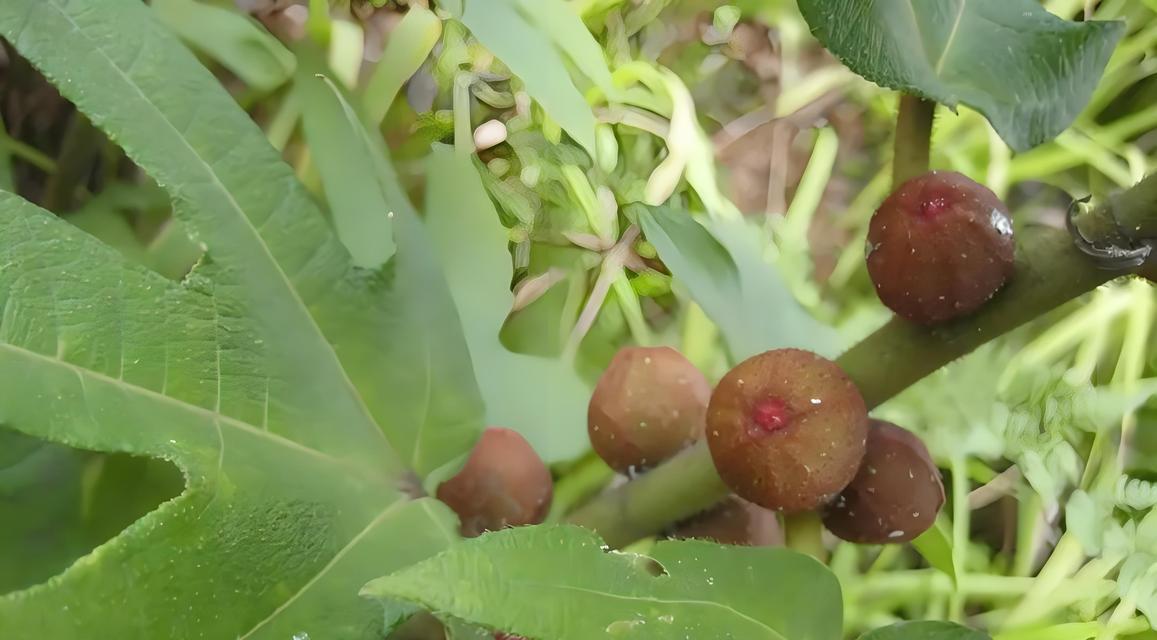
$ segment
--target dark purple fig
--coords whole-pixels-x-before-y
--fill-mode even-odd
[[[859,391],[838,365],[813,353],[796,349],[781,349],[761,353],[742,362],[724,376],[711,396],[707,417],[707,439],[716,469],[729,488],[741,497],[766,508],[791,513],[815,509],[843,489],[854,476],[864,454],[868,419],[866,405]]]
[[[880,300],[900,317],[921,325],[934,325],[967,315],[977,310],[1005,285],[1014,272],[1013,228],[1006,205],[989,189],[956,172],[933,171],[905,182],[885,200],[870,221],[867,246],[867,268]]]
[[[912,540],[932,526],[946,497],[938,470],[924,444],[917,436],[889,422],[872,420],[869,428],[866,454],[855,478],[825,510],[823,521],[828,530],[845,541],[869,544],[901,543]]]
[[[710,385],[701,372],[681,354],[668,347],[627,347],[618,351],[596,385],[588,407],[588,432],[593,449],[610,466],[619,472],[628,473],[653,466],[669,458],[702,436],[706,407],[711,391]]]
[[[720,544],[750,546],[779,546],[783,544],[784,538],[776,513],[735,496],[730,496],[716,506],[676,525],[670,532],[669,537],[677,539],[701,539],[713,541]]]
[[[542,522],[549,510],[553,494],[553,484],[550,471],[526,440],[518,433],[509,429],[492,427],[485,430],[479,439],[461,471],[438,487],[436,496],[458,514],[461,522],[461,534],[466,537],[473,537],[487,531]]]

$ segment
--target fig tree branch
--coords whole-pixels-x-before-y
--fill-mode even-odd
[[[1116,277],[1141,270],[1115,271],[1099,267],[1097,262],[1077,249],[1069,233],[1049,227],[1028,227],[1019,236],[1015,276],[982,310],[967,318],[929,330],[895,318],[843,354],[837,361],[857,384],[869,408],[875,408],[929,374],[991,340],[1022,325]],[[622,546],[708,508],[728,494],[728,489],[718,477],[705,442],[700,442],[634,481],[600,495],[570,515],[569,521],[598,531],[610,546]],[[1154,234],[1132,240],[1157,239],[1157,177],[1149,176],[1131,189],[1107,200],[1088,215],[1099,221],[1114,220],[1137,233]]]

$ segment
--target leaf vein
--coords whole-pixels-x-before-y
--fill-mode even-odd
[[[375,517],[357,534],[333,556],[329,562],[291,596],[264,619],[259,622],[247,632],[237,640],[246,640],[292,605],[298,599],[323,577],[363,539],[375,528],[408,503],[404,500],[399,500],[390,504]]]
[[[211,419],[219,419],[226,425],[271,441],[277,444],[347,468],[348,462],[270,431],[266,431],[234,418],[157,392],[72,363],[54,358],[20,346],[9,343],[0,343],[0,352],[8,351],[19,357],[43,361],[72,371],[81,377],[83,387],[85,377],[104,382],[127,391],[149,397],[163,403],[171,405],[189,413],[193,413]]]
[[[948,57],[948,53],[952,48],[957,34],[961,25],[968,0],[960,0],[959,8],[954,23],[935,67],[935,72],[937,76],[941,75],[945,63]]]

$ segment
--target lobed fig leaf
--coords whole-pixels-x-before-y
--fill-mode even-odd
[[[412,473],[423,475],[466,453],[473,431],[439,433],[442,425],[392,422],[395,400],[382,393],[397,366],[387,356],[396,340],[413,341],[412,327],[401,329],[386,295],[391,285],[382,273],[357,270],[316,205],[262,133],[207,70],[157,21],[146,4],[125,0],[14,0],[0,3],[0,32],[173,198],[176,217],[207,249],[198,267],[180,284],[125,262],[113,249],[12,194],[0,194],[0,308],[0,420],[23,434],[79,448],[168,460],[184,475],[185,490],[43,585],[0,597],[0,638],[193,638],[382,637],[382,612],[356,596],[356,589],[384,565],[400,567],[427,556],[454,540],[451,512],[434,500],[405,501],[397,488]]]

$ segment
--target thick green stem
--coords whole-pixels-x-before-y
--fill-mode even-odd
[[[919,97],[901,94],[894,143],[893,166],[893,187],[898,186],[905,181],[918,176],[928,171],[930,158],[930,141],[936,103]]]
[[[930,329],[895,319],[843,354],[837,361],[858,385],[869,407],[875,407],[939,368],[997,337],[1112,279],[1120,273],[1099,269],[1087,258],[1073,247],[1070,237],[1064,232],[1042,228],[1026,229],[1019,244],[1015,277],[979,313],[957,322]]]
[[[599,492],[613,479],[615,472],[597,455],[590,454],[573,468],[565,472],[561,479],[555,483],[553,498],[547,522],[557,522],[576,505],[580,504]]]
[[[1151,239],[1157,237],[1157,174],[1151,174],[1132,187],[1110,198],[1106,206],[1111,209],[1122,231],[1132,239]]]
[[[1055,229],[1038,227],[1025,229],[1018,244],[1016,275],[982,310],[966,319],[931,329],[919,327],[896,318],[838,358],[838,363],[858,385],[869,408],[874,408],[937,369],[1001,335],[1089,291],[1122,273],[1100,269],[1074,246],[1069,234]],[[613,491],[606,492],[573,513],[568,521],[597,530],[610,545],[621,546],[707,508],[728,494],[728,490],[716,473],[706,444],[701,442],[640,478]],[[1157,179],[1149,177],[1127,194],[1121,194],[1093,215],[1110,213],[1138,229],[1152,229],[1157,236]]]
[[[701,441],[670,460],[616,490],[604,493],[570,515],[568,522],[597,530],[609,545],[620,547],[642,537],[655,533],[674,522],[684,519],[709,508],[727,495],[729,491],[717,474],[705,442]]]
[[[827,561],[827,553],[822,540],[823,525],[818,513],[811,512],[797,513],[784,516],[784,530],[786,546],[796,551],[810,555],[823,563]]]

